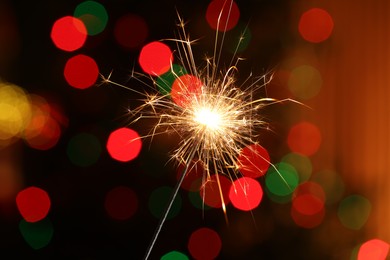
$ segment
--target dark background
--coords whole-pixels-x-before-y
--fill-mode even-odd
[[[147,204],[150,193],[156,188],[164,185],[175,186],[175,166],[167,163],[169,151],[175,146],[175,137],[156,138],[151,146],[146,142],[139,158],[127,163],[119,163],[110,158],[104,146],[110,132],[128,124],[125,113],[135,96],[130,92],[114,86],[101,85],[84,90],[74,89],[67,84],[63,76],[63,66],[70,57],[79,53],[87,54],[96,60],[101,74],[106,75],[113,71],[113,80],[122,84],[141,87],[130,81],[128,76],[133,66],[136,71],[141,71],[137,61],[140,49],[125,50],[116,44],[112,32],[115,21],[123,14],[132,13],[142,16],[149,26],[149,35],[146,42],[175,37],[177,19],[176,9],[188,23],[187,30],[193,39],[201,39],[194,47],[197,61],[202,63],[203,55],[212,53],[214,31],[209,28],[205,20],[205,13],[209,1],[101,1],[110,16],[106,30],[97,36],[89,36],[85,45],[73,53],[64,52],[56,48],[50,38],[51,27],[58,18],[72,14],[79,1],[2,1],[0,6],[12,19],[16,34],[9,40],[13,45],[11,57],[2,63],[0,74],[2,79],[18,85],[30,93],[39,94],[57,104],[69,121],[63,129],[59,143],[50,150],[40,151],[30,148],[22,143],[15,144],[14,151],[23,173],[23,186],[38,186],[46,190],[50,195],[52,206],[48,215],[54,227],[54,235],[47,247],[37,250],[30,248],[23,239],[18,228],[21,217],[13,203],[3,208],[4,214],[0,215],[0,254],[8,252],[13,256],[26,256],[38,259],[142,259],[158,221],[150,214]],[[251,212],[240,212],[229,206],[227,214],[230,222],[226,224],[222,209],[214,209],[203,212],[193,207],[186,196],[186,191],[180,190],[183,200],[181,212],[176,218],[167,221],[152,253],[153,260],[172,250],[179,250],[189,255],[187,248],[188,238],[195,229],[205,226],[215,230],[221,235],[223,247],[218,259],[329,259],[326,251],[322,251],[309,241],[314,230],[307,230],[296,227],[289,218],[289,205],[276,205],[265,196],[260,207]],[[253,1],[239,1],[242,22],[247,23],[253,35],[250,45],[241,55],[247,59],[240,65],[240,75],[246,76],[252,71],[256,76],[276,68],[297,41],[295,32],[291,30],[292,10],[296,1],[257,0]],[[104,196],[108,190],[119,185],[127,186],[135,191],[139,199],[139,206],[135,215],[128,221],[116,221],[109,218],[103,208]],[[74,166],[68,159],[66,153],[67,144],[73,135],[83,131],[91,132],[101,140],[103,151],[97,163],[87,167]],[[288,120],[287,105],[266,112],[276,133],[266,133],[260,140],[269,150],[273,161],[277,161],[286,150],[284,140],[287,129],[282,125]],[[247,233],[248,243],[235,241],[241,232]],[[284,90],[275,85],[272,91],[280,96],[284,96]],[[130,126],[142,133],[145,126],[140,123]],[[231,53],[223,51],[224,56],[230,61]],[[156,173],[147,172],[151,165]]]

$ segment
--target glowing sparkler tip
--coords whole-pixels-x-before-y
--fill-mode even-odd
[[[195,112],[194,119],[197,123],[203,125],[209,129],[215,130],[219,128],[222,120],[221,116],[218,112],[206,107],[204,107]]]

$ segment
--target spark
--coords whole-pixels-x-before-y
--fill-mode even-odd
[[[232,182],[240,176],[238,158],[242,149],[249,145],[257,144],[258,134],[261,129],[269,130],[268,124],[262,112],[263,108],[269,105],[286,101],[298,102],[290,99],[278,100],[267,97],[257,98],[272,79],[273,73],[267,73],[259,77],[255,77],[251,74],[242,82],[238,84],[238,64],[243,58],[232,58],[226,70],[220,68],[223,42],[225,38],[225,32],[216,31],[215,42],[213,57],[206,57],[206,65],[201,68],[196,64],[192,48],[196,41],[190,39],[186,32],[184,20],[178,14],[180,31],[177,38],[166,40],[176,43],[179,62],[191,76],[184,78],[175,71],[172,63],[170,72],[174,75],[178,88],[167,95],[159,94],[156,90],[157,80],[151,76],[153,87],[142,79],[145,75],[132,71],[131,76],[153,91],[144,93],[126,86],[111,81],[112,72],[106,77],[102,77],[104,83],[110,83],[125,88],[142,95],[142,104],[136,108],[128,110],[133,119],[131,123],[137,122],[143,119],[155,119],[157,123],[151,128],[149,133],[141,138],[152,138],[157,135],[173,133],[179,135],[177,148],[172,152],[170,159],[185,165],[185,169],[173,193],[166,210],[159,224],[145,258],[148,258],[167,215],[181,185],[194,160],[202,164],[204,171],[202,186],[211,180],[211,176],[215,173],[220,193],[222,208],[226,215],[226,205],[224,201],[218,174],[226,175]],[[241,36],[238,45],[245,39]],[[270,161],[271,166],[277,170]]]

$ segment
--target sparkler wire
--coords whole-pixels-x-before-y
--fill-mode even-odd
[[[185,167],[179,180],[174,188],[174,190],[172,193],[168,203],[159,222],[146,253],[144,260],[148,259],[153,249],[157,239],[165,222],[168,215],[180,188],[187,174],[190,164],[194,157],[195,153],[195,151],[193,151],[189,158],[188,162],[185,166]]]

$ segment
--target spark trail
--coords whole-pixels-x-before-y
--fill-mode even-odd
[[[226,0],[225,4],[228,8],[222,9],[218,18],[217,28],[222,28],[221,30],[216,30],[213,57],[206,59],[206,65],[201,69],[196,63],[192,48],[194,42],[188,37],[183,19],[178,15],[179,36],[175,39],[166,39],[176,43],[178,60],[188,73],[184,75],[175,71],[172,63],[170,71],[175,79],[170,93],[164,95],[156,91],[157,82],[152,76],[154,87],[142,80],[144,74],[133,72],[131,76],[153,91],[144,93],[109,80],[111,76],[103,77],[103,81],[128,89],[143,96],[142,104],[138,107],[129,111],[133,123],[143,119],[154,119],[158,122],[150,129],[150,133],[141,138],[153,137],[160,134],[175,133],[180,137],[178,147],[171,153],[171,160],[175,160],[179,164],[184,164],[185,168],[177,184],[154,234],[145,256],[148,259],[180,187],[188,172],[194,160],[202,164],[204,171],[202,182],[204,186],[210,179],[213,173],[216,177],[223,211],[226,217],[226,208],[218,175],[226,175],[232,182],[241,176],[240,168],[245,167],[239,163],[238,158],[243,148],[257,143],[259,129],[268,129],[268,124],[262,114],[262,110],[265,106],[286,101],[295,101],[290,99],[278,100],[269,97],[255,98],[259,93],[272,79],[272,73],[267,73],[259,77],[249,76],[239,84],[236,75],[238,71],[238,64],[241,60],[234,52],[230,63],[225,70],[220,68],[220,63],[225,35],[225,31],[222,27],[227,25],[220,24],[221,12],[227,10],[229,16],[233,1]],[[236,51],[244,38],[240,37]],[[269,161],[268,163],[277,170]]]

